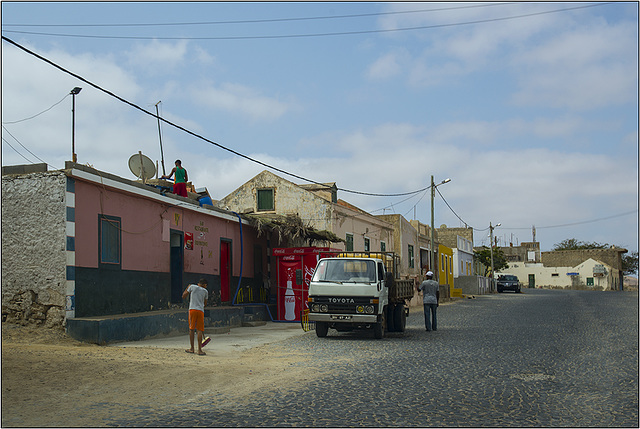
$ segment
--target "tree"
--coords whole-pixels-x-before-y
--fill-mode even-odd
[[[555,244],[552,250],[556,251],[567,250],[577,250],[598,249],[602,249],[610,247],[607,243],[603,244],[595,242],[591,243],[580,241],[574,238],[564,240],[559,243]]]
[[[474,258],[486,266],[484,276],[488,276],[491,270],[491,251],[488,247],[484,246],[479,250],[474,252]],[[508,263],[504,254],[502,250],[498,248],[494,248],[493,253],[494,267],[494,271],[499,271],[503,269],[508,268]]]
[[[622,256],[622,270],[624,275],[629,275],[638,274],[639,262],[639,256],[638,251],[634,251],[636,252],[631,252],[631,255],[626,255],[626,254]]]

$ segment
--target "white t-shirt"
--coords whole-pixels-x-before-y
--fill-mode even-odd
[[[190,284],[187,290],[190,295],[190,301],[189,310],[200,310],[204,312],[205,299],[208,299],[208,290],[196,284]]]

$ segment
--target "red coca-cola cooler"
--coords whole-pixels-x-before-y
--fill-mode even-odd
[[[341,250],[325,247],[303,247],[301,248],[277,248],[272,250],[276,261],[277,272],[276,276],[278,312],[277,319],[283,321],[300,321],[302,311],[308,309],[308,293],[310,281],[313,275],[318,259],[335,256]]]

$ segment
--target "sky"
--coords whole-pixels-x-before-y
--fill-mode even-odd
[[[127,160],[140,150],[168,173],[179,158],[196,187],[206,187],[213,199],[221,199],[267,168],[293,183],[336,182],[338,197],[373,214],[399,214],[431,224],[430,181],[452,180],[436,187],[434,225],[474,227],[474,246],[488,245],[490,223],[500,246],[533,241],[533,227],[543,252],[568,238],[638,249],[638,2],[596,3],[510,3],[228,2],[2,2],[2,35],[40,58],[2,39],[2,166],[46,162],[50,169],[61,169],[72,156],[72,87],[83,88],[75,98],[75,147],[78,163],[134,180]],[[159,131],[156,108],[163,119]]]

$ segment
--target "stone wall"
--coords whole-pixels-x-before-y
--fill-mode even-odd
[[[627,252],[623,249],[617,248],[610,248],[606,249],[567,250],[557,251],[542,252],[541,256],[542,262],[545,267],[574,267],[582,263],[590,258],[596,260],[603,262],[608,265],[619,270],[622,268],[621,259],[621,254]]]
[[[66,175],[60,171],[52,172],[2,176],[2,321],[24,324],[33,323],[50,327],[60,327],[64,325],[66,298],[66,210],[65,205]]]
[[[473,244],[473,228],[456,227],[450,228],[445,225],[441,225],[441,227],[437,229],[439,239],[439,243],[444,245],[450,248],[457,248],[457,237],[459,236],[464,238],[468,240]]]

